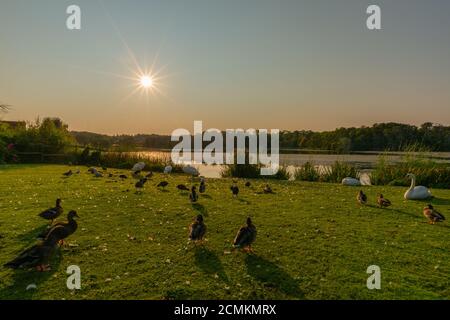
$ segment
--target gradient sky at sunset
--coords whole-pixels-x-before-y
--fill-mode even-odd
[[[442,0],[423,1],[299,0],[162,0],[158,1],[130,0],[39,0],[0,0],[0,102],[13,105],[13,110],[2,118],[32,120],[38,117],[57,116],[69,123],[70,129],[107,133],[168,133],[177,128],[192,128],[194,120],[203,120],[206,128],[263,128],[328,130],[343,126],[358,126],[390,121],[418,124],[428,121],[450,125],[450,1]],[[121,35],[141,65],[149,65],[155,60],[155,69],[163,68],[160,89],[165,93],[147,97],[138,94],[127,98],[133,89],[134,82],[114,75],[134,76],[128,68],[133,65]],[[369,4],[379,4],[382,10],[382,31],[366,30],[366,9]],[[82,8],[82,31],[66,30],[66,7],[75,3]]]

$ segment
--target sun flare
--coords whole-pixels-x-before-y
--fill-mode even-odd
[[[153,87],[153,80],[151,76],[147,75],[142,75],[140,79],[140,83],[141,87],[146,88],[144,89],[148,89],[152,87]]]

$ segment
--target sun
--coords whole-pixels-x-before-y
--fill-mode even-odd
[[[145,89],[149,89],[153,87],[154,82],[151,76],[147,75],[144,75],[140,77],[140,86]]]

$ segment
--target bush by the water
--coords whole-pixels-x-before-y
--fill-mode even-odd
[[[398,163],[389,163],[385,156],[380,156],[376,164],[374,169],[371,173],[371,180],[372,184],[381,185],[406,186],[410,185],[410,179],[405,176],[409,173],[413,173],[416,177],[416,184],[429,187],[442,188],[450,188],[450,166],[447,164],[439,163],[421,155],[409,154]]]
[[[310,181],[336,183],[340,183],[344,178],[349,177],[358,178],[360,174],[359,170],[354,166],[350,164],[341,161],[335,161],[331,166],[317,167],[311,162],[307,162],[302,166],[298,168],[294,171],[294,179],[301,181]]]

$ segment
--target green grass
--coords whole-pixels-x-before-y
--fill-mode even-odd
[[[424,202],[403,201],[404,187],[363,187],[372,205],[360,209],[355,200],[357,189],[336,184],[270,180],[275,194],[261,194],[265,180],[254,180],[251,188],[244,188],[244,180],[238,180],[242,190],[237,199],[233,199],[229,190],[231,179],[207,180],[207,196],[201,196],[198,206],[191,206],[187,194],[174,189],[178,183],[190,183],[190,178],[182,175],[171,175],[166,193],[154,187],[163,176],[157,173],[141,195],[135,194],[132,179],[123,182],[108,178],[94,178],[87,174],[85,167],[80,167],[82,173],[63,180],[60,175],[69,167],[52,165],[5,166],[0,171],[0,266],[15,257],[17,253],[35,243],[35,237],[47,224],[36,214],[52,205],[57,197],[62,197],[65,213],[74,208],[80,214],[79,229],[67,240],[71,246],[58,250],[52,260],[53,271],[41,274],[33,270],[12,270],[0,267],[0,299],[291,299],[450,299],[450,231],[448,222],[435,226],[426,224],[421,212]],[[231,241],[247,216],[252,216],[259,231],[252,255],[231,251]],[[197,248],[187,242],[187,227],[198,211],[203,212],[208,229],[206,245]],[[67,267],[74,264],[81,267],[82,290],[71,291],[66,288]],[[366,268],[374,264],[381,267],[382,290],[368,290]],[[442,213],[450,217],[450,191],[435,189],[433,202]],[[382,193],[393,202],[393,208],[379,209],[373,206],[377,192]],[[38,285],[36,290],[25,290],[30,283]],[[127,235],[137,238],[130,241]]]

